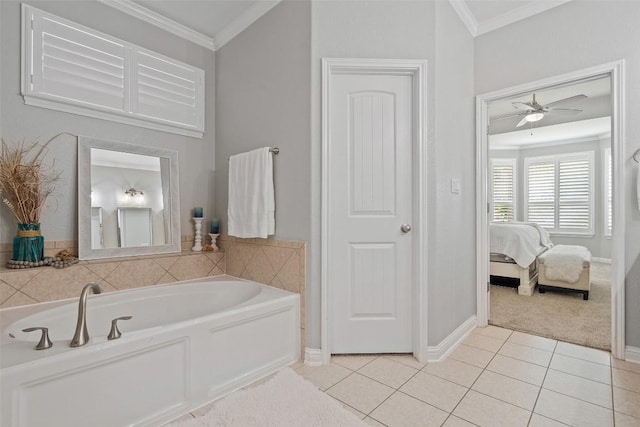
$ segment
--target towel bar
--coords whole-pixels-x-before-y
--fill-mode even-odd
[[[281,150],[277,147],[272,147],[274,148],[269,148],[269,151],[274,155],[278,155],[280,151]],[[226,159],[229,161],[230,158]]]

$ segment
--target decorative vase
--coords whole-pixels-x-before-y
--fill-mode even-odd
[[[36,224],[18,224],[17,236],[14,237],[13,246],[13,260],[18,261],[38,262],[43,259],[44,239],[40,231],[40,223]]]

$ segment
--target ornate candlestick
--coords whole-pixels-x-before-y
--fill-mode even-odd
[[[202,223],[203,218],[201,217],[194,217],[192,218],[195,224],[195,237],[194,246],[192,247],[192,251],[202,251],[202,237],[201,233]]]
[[[219,249],[219,248],[216,243],[217,237],[221,234],[217,233],[215,234],[213,233],[209,233],[209,235],[211,239],[211,245],[213,249],[213,251],[218,251]]]

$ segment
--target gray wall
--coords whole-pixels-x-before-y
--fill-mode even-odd
[[[593,257],[611,259],[611,237],[605,237],[604,216],[605,218],[604,208],[605,198],[603,173],[604,151],[605,147],[610,146],[610,138],[605,141],[596,140],[534,148],[524,148],[520,150],[502,150],[490,151],[489,158],[511,158],[517,160],[517,221],[524,221],[525,168],[524,159],[528,157],[546,156],[565,153],[594,151],[594,170],[593,185],[594,209],[593,213],[594,227],[594,236],[570,236],[559,234],[550,234],[554,244],[577,245],[588,247]]]
[[[226,232],[228,191],[228,156],[265,146],[280,147],[280,154],[274,157],[274,170],[276,239],[310,241],[309,166],[310,146],[309,142],[310,42],[310,4],[306,1],[285,1],[274,8],[216,52],[216,82],[217,86],[216,103],[217,118],[216,137],[216,186],[215,213],[221,219],[223,232]]]
[[[474,186],[473,41],[447,2],[401,1],[368,1],[304,2],[284,1],[216,53],[217,113],[216,146],[216,215],[226,219],[227,195],[227,156],[265,145],[278,145],[282,151],[275,160],[276,216],[276,239],[302,239],[308,241],[307,322],[307,346],[320,348],[320,299],[321,141],[320,121],[321,79],[321,57],[428,59],[427,127],[428,131],[429,248],[431,257],[429,261],[429,345],[437,344],[463,322],[475,313],[475,249]],[[449,194],[450,178],[461,179],[463,190],[461,195]],[[458,254],[469,262],[461,267],[441,249]]]
[[[321,84],[321,61],[322,57],[427,59],[427,112],[428,192],[429,278],[428,313],[429,345],[436,345],[464,321],[475,314],[475,265],[474,170],[473,59],[473,40],[447,2],[398,1],[314,2],[312,6],[312,75],[311,196],[312,210],[311,271],[307,312],[309,346],[318,348],[320,344],[320,248],[321,142],[320,122]],[[449,194],[449,182],[452,177],[461,179],[462,195]],[[469,260],[462,265],[455,260]]]
[[[2,91],[0,101],[1,108],[0,127],[4,139],[11,144],[23,139],[45,141],[58,133],[63,132],[179,151],[182,234],[193,234],[190,209],[194,206],[203,206],[206,210],[205,214],[208,219],[213,211],[213,167],[215,146],[214,133],[214,53],[122,13],[99,2],[61,1],[33,1],[28,4],[127,41],[204,69],[206,74],[206,131],[203,139],[192,138],[25,105],[20,93],[20,2],[2,0],[0,4],[1,12],[1,46],[0,71]],[[55,159],[55,167],[63,172],[54,198],[49,200],[42,216],[43,234],[47,240],[77,240],[77,144],[75,138],[63,134],[50,145],[47,161]],[[7,208],[0,210],[0,242],[10,242],[15,233],[15,221]]]
[[[480,94],[621,59],[626,61],[625,97],[626,121],[624,148],[624,166],[626,207],[624,205],[626,234],[625,240],[626,328],[627,345],[640,347],[640,321],[640,215],[637,205],[635,175],[639,166],[630,158],[634,151],[640,148],[640,122],[634,118],[640,117],[640,99],[635,95],[640,93],[640,51],[638,44],[640,37],[640,2],[620,1],[597,1],[575,0],[538,15],[477,37],[475,41],[475,93]],[[523,37],[523,34],[535,34],[535,37]]]

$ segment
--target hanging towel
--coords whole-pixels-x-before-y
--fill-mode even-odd
[[[273,161],[269,146],[229,157],[229,166],[228,229],[228,235],[243,238],[253,238],[257,237],[264,238],[275,233],[275,209],[273,175]]]

